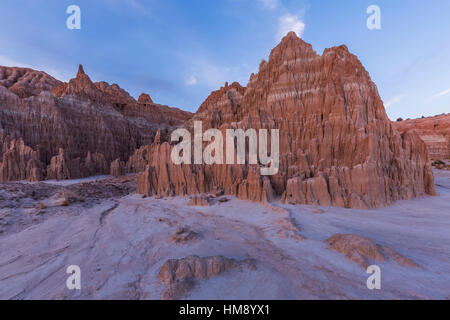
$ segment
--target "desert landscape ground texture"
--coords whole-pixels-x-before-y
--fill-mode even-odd
[[[281,204],[259,204],[240,200],[235,197],[210,197],[207,206],[189,206],[189,197],[162,198],[158,197],[145,198],[135,194],[136,176],[121,178],[98,177],[89,181],[52,181],[36,183],[15,182],[1,185],[0,228],[0,299],[373,299],[449,299],[450,273],[449,227],[450,172],[440,170],[435,172],[438,196],[399,201],[387,208],[367,210]],[[376,263],[382,270],[382,290],[369,290],[366,286],[367,275],[365,266]],[[66,288],[66,268],[70,265],[79,265],[82,271],[81,291],[71,291]]]

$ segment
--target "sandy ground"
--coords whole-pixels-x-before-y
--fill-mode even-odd
[[[195,280],[195,286],[183,297],[187,299],[450,299],[450,171],[435,171],[438,197],[426,197],[410,201],[401,201],[388,208],[367,211],[306,206],[294,206],[277,203],[266,205],[245,202],[229,197],[227,202],[214,201],[210,207],[192,207],[187,205],[189,198],[158,199],[146,198],[133,194],[136,182],[135,176],[112,180],[106,177],[61,183],[16,183],[0,184],[0,299],[160,299],[166,287],[158,277],[161,266],[169,259],[178,259],[193,255],[201,257],[222,256],[238,260],[253,259],[257,269],[241,268],[233,269],[207,280]],[[337,233],[347,233],[367,237],[376,243],[390,247],[421,266],[417,269],[401,266],[390,260],[378,264],[382,271],[382,290],[370,290],[365,286],[368,275],[364,269],[328,247],[323,241]],[[68,290],[66,268],[71,265],[78,265],[81,269],[81,290]],[[180,227],[196,232],[199,238],[176,244],[171,238]]]

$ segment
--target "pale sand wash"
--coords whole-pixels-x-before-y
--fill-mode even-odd
[[[450,175],[448,171],[435,171],[436,185],[439,196],[399,202],[388,208],[373,210],[358,210],[274,204],[267,206],[231,199],[227,203],[214,199],[209,207],[190,207],[188,198],[161,199],[141,197],[130,193],[136,182],[131,176],[127,181],[113,180],[88,181],[84,184],[66,185],[12,183],[0,185],[0,299],[160,299],[167,287],[158,276],[161,266],[169,259],[179,259],[194,255],[201,257],[222,256],[240,261],[250,259],[256,268],[246,264],[226,271],[208,279],[195,279],[182,298],[191,299],[450,299]],[[367,275],[364,269],[329,248],[324,241],[335,233],[356,234],[370,239],[375,243],[389,247],[420,265],[418,269],[403,267],[391,260],[376,264],[382,269],[382,290],[371,291],[366,288]],[[66,287],[66,267],[80,265],[82,291],[69,291]],[[74,190],[84,202],[70,200],[69,206],[60,206],[66,195],[57,195],[62,190]],[[177,242],[172,238],[182,226],[196,235]],[[87,190],[102,190],[88,194]],[[36,208],[40,202],[45,209]]]

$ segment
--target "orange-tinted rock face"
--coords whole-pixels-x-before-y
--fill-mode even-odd
[[[0,86],[5,87],[18,96],[22,98],[26,98],[32,96],[37,95],[43,91],[51,91],[55,87],[62,83],[45,73],[27,68],[7,67],[0,66]]]
[[[39,153],[35,151],[24,143],[23,139],[14,140],[16,139],[11,140],[7,137],[0,135],[0,151],[2,155],[0,158],[0,181],[19,180],[37,181],[42,180],[44,171],[43,165],[40,161]]]
[[[139,96],[138,101],[141,104],[154,104],[151,98],[148,94],[143,93]]]
[[[157,105],[142,105],[117,85],[110,85],[105,82],[93,83],[81,65],[76,77],[67,83],[62,83],[41,72],[25,69],[0,67],[0,134],[10,141],[19,141],[32,151],[22,147],[18,147],[16,142],[12,148],[10,143],[2,143],[0,151],[0,163],[2,170],[0,181],[8,181],[22,179],[64,179],[79,178],[91,175],[110,173],[111,163],[117,159],[124,161],[139,147],[152,143],[158,130],[167,135],[174,127],[182,123],[192,115],[178,109]],[[42,171],[25,170],[30,167],[29,160],[31,153],[35,167]],[[114,165],[114,174],[120,174],[121,170]]]
[[[166,144],[153,146],[148,167],[140,180],[138,192],[149,195],[158,194],[163,195],[204,193],[219,188],[242,199],[259,201],[270,200],[279,195],[286,203],[362,208],[382,207],[400,199],[409,199],[426,194],[435,195],[434,181],[425,145],[415,133],[398,134],[387,117],[376,87],[357,58],[343,46],[326,49],[321,56],[294,34],[290,32],[271,53],[269,60],[261,62],[259,73],[251,76],[246,89],[235,83],[212,93],[191,120],[203,121],[203,130],[213,127],[223,130],[227,128],[280,129],[280,170],[276,176],[261,177],[258,170],[252,166],[232,165],[188,165],[174,166],[170,159],[170,146]],[[186,127],[192,129],[192,121],[187,121]]]
[[[445,160],[450,159],[450,114],[449,114],[432,117],[411,120],[399,121],[393,123],[394,127],[401,133],[414,129],[425,143],[429,152],[430,158],[434,160]]]

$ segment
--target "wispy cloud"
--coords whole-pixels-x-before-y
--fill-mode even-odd
[[[263,7],[267,9],[274,10],[278,8],[280,4],[280,1],[278,0],[257,0]]]
[[[447,95],[450,94],[450,88],[433,95],[432,99],[433,98],[439,98]]]
[[[399,95],[400,96],[396,96],[389,100],[384,104],[386,109],[387,108],[388,108],[395,104],[399,102],[403,99],[403,96]]]
[[[195,75],[191,75],[188,79],[186,83],[188,86],[192,86],[197,84],[197,79]]]
[[[15,60],[10,58],[3,55],[0,55],[0,65],[3,66],[14,67],[31,68],[31,66]]]
[[[54,69],[53,67],[39,66],[30,65],[16,60],[3,55],[0,55],[0,65],[2,66],[13,67],[28,68],[40,71],[43,71],[48,74],[59,80],[66,81],[70,79],[70,74]]]
[[[303,33],[305,28],[305,24],[298,15],[291,14],[287,14],[282,16],[279,18],[279,24],[278,28],[277,39],[280,39],[285,36],[288,32],[293,31],[300,37],[301,37]]]
[[[197,85],[204,86],[214,90],[225,84],[225,82],[232,82],[237,81],[244,85],[246,84],[251,73],[256,71],[251,67],[245,63],[241,63],[231,67],[222,65],[208,58],[202,57],[196,57],[186,58],[185,56],[186,65],[190,65],[186,72],[190,76],[185,83],[189,86]]]

